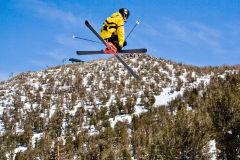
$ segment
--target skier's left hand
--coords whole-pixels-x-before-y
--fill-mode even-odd
[[[123,46],[124,48],[127,44],[127,41],[124,41]]]

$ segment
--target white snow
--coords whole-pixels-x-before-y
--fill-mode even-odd
[[[167,105],[169,101],[170,101],[179,95],[183,95],[185,87],[181,87],[181,90],[179,91],[174,90],[173,94],[171,92],[176,85],[177,80],[174,76],[175,69],[173,65],[165,65],[172,71],[172,75],[167,71],[160,68],[159,71],[167,75],[167,76],[171,81],[170,85],[164,88],[162,88],[162,92],[158,95],[153,96],[156,98],[155,106],[163,105]],[[126,121],[131,124],[132,119],[132,115],[124,114],[126,115],[118,115],[114,118],[109,119],[110,123],[113,128],[118,121]],[[213,74],[209,75],[205,75],[202,77],[197,77],[195,72],[192,72],[192,76],[197,78],[196,82],[188,85],[194,87],[203,82],[205,85],[209,84],[210,78]],[[133,114],[138,115],[149,110],[140,105],[141,98],[139,97],[136,102],[135,111]],[[50,74],[53,76],[62,70],[61,69],[51,70],[49,69],[47,74],[44,74],[45,71],[40,71],[34,74],[39,77],[41,76],[46,77],[45,75]],[[214,157],[211,159],[216,159],[216,146],[215,139],[209,142],[210,149],[209,153],[213,153]],[[40,84],[36,79],[28,80],[28,84],[33,86],[36,88],[42,86],[44,91],[46,90],[46,86]],[[69,112],[72,115],[74,115],[79,107],[81,107],[81,102],[75,105],[73,110],[66,109],[66,105],[64,105],[65,113]],[[89,134],[91,135],[99,133],[93,125],[90,127],[89,122],[82,128],[89,128]],[[34,133],[32,140],[32,146],[35,147],[35,140],[37,139],[39,140],[44,133]],[[84,77],[83,81],[83,85],[87,87],[88,77],[93,73],[88,73]],[[4,124],[0,118],[0,135],[5,131]],[[14,150],[14,154],[20,151],[24,151],[28,148],[20,146]],[[105,106],[109,106],[113,100],[115,103],[115,97],[113,93],[112,93],[111,97]],[[55,105],[51,105],[50,113],[50,117],[54,115],[56,107]],[[180,77],[183,82],[187,82],[186,78],[187,74],[186,70]],[[119,75],[123,75],[128,72],[121,67],[119,70]],[[13,98],[11,97],[6,101],[1,101],[6,104],[10,104],[13,102]],[[24,103],[24,109],[30,110],[31,106],[29,103]],[[6,95],[12,95],[11,90],[14,90],[14,86],[8,90],[6,90]],[[85,104],[84,107],[86,110],[90,110],[94,107]],[[25,102],[27,98],[26,96],[21,96],[21,102]],[[2,115],[5,107],[0,106],[0,115]],[[154,79],[146,80],[149,78],[145,77],[142,80],[154,82]],[[107,63],[106,60],[99,60],[99,63],[103,63]],[[66,120],[64,118],[63,123],[63,129],[66,124]],[[24,131],[17,128],[17,134]],[[46,115],[42,112],[39,117],[45,117]],[[60,89],[69,89],[65,86],[61,86]],[[103,88],[102,81],[99,85],[99,88]],[[142,92],[140,89],[137,94],[141,96]],[[115,62],[115,66],[118,64],[122,67],[124,65]],[[100,72],[104,78],[104,71],[100,71]],[[56,81],[56,84],[61,84],[61,81]],[[33,104],[32,107],[35,108],[38,104]],[[87,88],[87,91],[91,92],[91,88]],[[111,77],[110,80],[114,81],[114,77]],[[153,65],[159,65],[156,61]],[[121,98],[124,102],[127,98]],[[98,99],[95,99],[95,100],[98,105]],[[139,68],[134,68],[134,70],[139,70]],[[79,68],[79,70],[84,70],[83,68]],[[74,79],[77,77],[73,76],[71,77]],[[129,81],[126,81],[126,84],[129,84]],[[108,61],[109,64],[113,62]],[[62,135],[65,133],[64,129]],[[42,97],[44,95],[41,93]],[[136,60],[132,60],[133,62]],[[129,133],[130,135],[130,128]],[[8,154],[5,155],[9,156]],[[222,76],[224,75],[219,75]],[[119,80],[118,81],[120,84]]]
[[[180,94],[182,97],[184,90],[184,88],[183,88],[179,91],[174,91],[173,93],[169,92],[171,91],[171,88],[163,88],[163,92],[161,92],[161,95],[157,96],[155,96],[156,101],[154,105],[167,105],[169,101],[170,101],[176,97]]]
[[[211,140],[209,143],[209,147],[210,147],[209,153],[212,153],[213,155],[212,160],[216,160],[217,159],[216,154],[216,144],[215,140]]]

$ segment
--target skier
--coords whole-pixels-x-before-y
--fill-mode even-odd
[[[124,24],[130,15],[130,14],[129,10],[125,8],[121,8],[120,10],[119,8],[119,12],[113,13],[112,16],[107,18],[103,24],[103,26],[100,33],[101,37],[108,42],[112,42],[116,47],[118,51],[120,50],[127,45],[127,42],[123,39],[125,38],[124,29]]]

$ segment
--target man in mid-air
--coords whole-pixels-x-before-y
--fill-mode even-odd
[[[124,25],[125,21],[129,18],[130,14],[129,10],[125,8],[121,8],[120,10],[119,8],[119,12],[113,13],[112,16],[107,18],[104,23],[100,33],[101,37],[108,42],[110,42],[114,44],[116,46],[117,50],[120,50],[127,45],[127,42],[123,39],[125,39]]]

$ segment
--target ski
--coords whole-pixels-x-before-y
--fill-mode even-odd
[[[78,55],[86,55],[87,52],[88,52],[88,54],[114,54],[114,55],[125,67],[136,79],[140,79],[140,78],[126,63],[118,54],[117,51],[112,48],[111,45],[106,42],[100,35],[91,25],[86,19],[85,24],[99,39],[107,48],[108,49],[106,53],[106,49],[105,51],[89,51],[86,52],[78,51],[77,52]],[[145,49],[141,50],[144,51],[148,51]]]
[[[134,77],[135,78],[138,80],[141,78],[130,68],[122,58],[118,55],[115,56],[125,67]]]
[[[121,50],[117,52],[119,53],[146,53],[147,51],[147,49],[143,48],[139,49],[131,49]]]
[[[107,43],[106,42],[99,34],[91,25],[86,19],[85,24],[96,36],[97,36],[106,47],[108,47]]]
[[[83,55],[96,54],[105,54],[103,50],[99,51],[78,51],[76,52],[78,56],[79,55]]]
[[[147,49],[142,48],[144,49],[135,49],[121,50],[117,52],[119,53],[146,53],[147,51]],[[94,54],[107,54],[102,50],[100,51],[79,51],[75,52],[79,55],[83,55]]]

